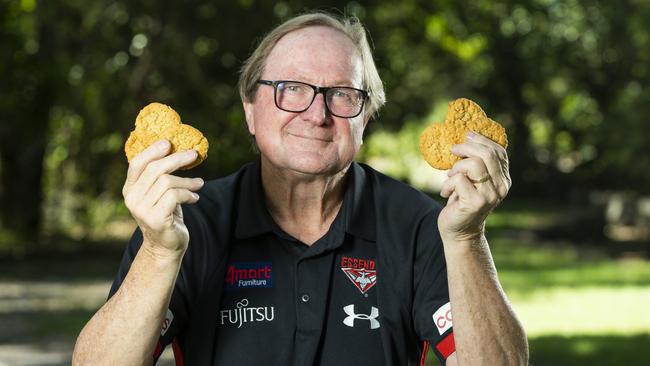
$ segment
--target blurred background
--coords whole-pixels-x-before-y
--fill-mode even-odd
[[[125,244],[135,226],[120,198],[127,165],[122,148],[139,109],[154,100],[174,106],[184,121],[201,129],[210,139],[209,159],[189,174],[209,179],[225,176],[254,157],[236,87],[238,69],[262,35],[284,19],[311,8],[358,16],[369,30],[379,71],[386,87],[388,104],[369,125],[359,160],[436,196],[444,175],[423,163],[417,150],[419,134],[427,124],[442,120],[449,100],[467,96],[482,105],[489,116],[507,127],[513,187],[508,198],[489,218],[488,235],[503,286],[528,331],[532,365],[649,365],[650,361],[650,136],[647,132],[650,112],[650,2],[642,0],[612,1],[597,0],[347,1],[218,1],[0,0],[0,365],[68,365],[76,334],[105,299]]]

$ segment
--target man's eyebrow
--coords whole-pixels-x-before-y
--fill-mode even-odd
[[[339,79],[335,81],[329,86],[339,86],[354,87],[354,83],[349,80],[341,79]],[[291,77],[295,78],[290,80],[299,81],[300,81],[315,85],[313,82],[309,81],[309,78],[301,74],[297,74]]]
[[[337,81],[332,85],[335,86],[346,86],[353,87],[353,83],[349,81]]]

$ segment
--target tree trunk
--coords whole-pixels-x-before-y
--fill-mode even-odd
[[[14,249],[28,249],[36,246],[38,235],[40,231],[42,191],[41,183],[42,179],[42,169],[45,146],[44,129],[32,123],[33,133],[29,134],[28,139],[23,138],[12,141],[3,141],[0,150],[2,173],[0,180],[2,187],[0,194],[0,220],[3,230],[9,233],[17,242],[9,243]]]
[[[43,164],[46,145],[50,110],[54,100],[56,67],[53,57],[54,33],[44,21],[39,24],[39,50],[35,55],[15,58],[8,63],[7,89],[3,98],[12,95],[11,102],[2,105],[3,125],[0,132],[0,229],[5,232],[4,238],[11,240],[8,244],[15,254],[37,248],[41,225],[41,216]]]

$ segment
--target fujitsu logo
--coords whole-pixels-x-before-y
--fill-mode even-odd
[[[237,328],[241,328],[242,324],[253,322],[270,322],[274,320],[274,306],[266,307],[268,306],[260,307],[248,307],[249,303],[248,299],[242,299],[236,303],[236,308],[223,310],[220,311],[221,325],[231,324],[233,325],[237,324]]]
[[[380,323],[376,319],[379,315],[378,308],[371,306],[371,311],[370,315],[364,314],[356,314],[354,309],[355,305],[351,304],[343,307],[344,312],[348,315],[342,322],[349,327],[354,327],[355,319],[369,320],[370,324],[369,325],[370,329],[376,329],[380,327]]]

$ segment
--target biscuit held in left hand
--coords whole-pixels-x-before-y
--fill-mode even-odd
[[[473,131],[487,137],[506,148],[508,144],[505,129],[498,123],[487,117],[479,105],[467,98],[459,98],[449,103],[449,107],[443,123],[437,123],[427,127],[421,134],[419,143],[420,151],[424,159],[434,168],[443,170],[451,168],[460,158],[451,152],[451,146],[464,142],[467,132]]]
[[[179,114],[169,106],[159,103],[151,103],[142,109],[137,116],[135,124],[135,129],[130,135],[125,144],[125,152],[129,163],[133,157],[141,152],[153,143],[161,139],[166,139],[170,142],[172,147],[170,154],[175,152],[195,149],[198,153],[197,159],[192,163],[181,168],[183,170],[190,169],[198,165],[206,159],[209,146],[207,139],[199,130],[189,125],[182,123]]]

